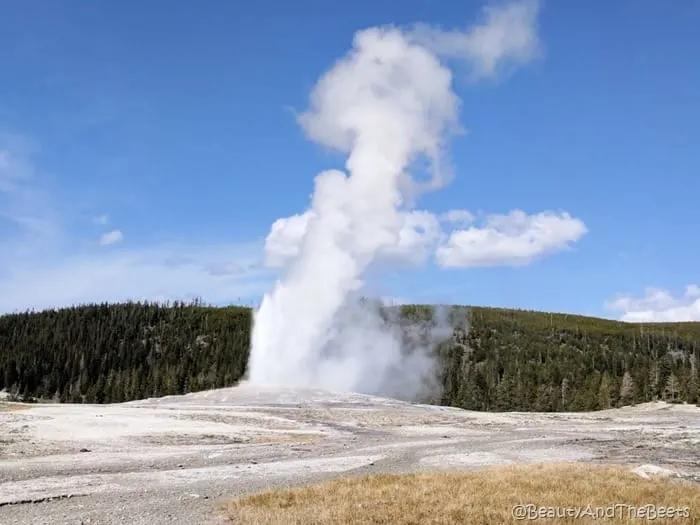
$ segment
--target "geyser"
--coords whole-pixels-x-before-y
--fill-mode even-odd
[[[486,24],[448,33],[423,26],[407,31],[392,27],[371,28],[356,33],[352,50],[320,79],[310,96],[310,107],[298,120],[311,140],[346,154],[346,173],[332,169],[316,176],[309,221],[297,255],[255,314],[249,370],[250,383],[350,391],[406,397],[417,396],[434,366],[428,352],[415,349],[407,353],[399,329],[358,298],[363,288],[366,271],[383,251],[397,244],[402,223],[400,213],[409,207],[422,190],[439,188],[445,179],[443,156],[447,138],[458,129],[459,100],[452,89],[452,74],[436,53],[468,59],[478,72],[487,58],[491,66],[499,59],[519,56],[514,50],[523,42],[497,38],[504,26],[531,29],[531,10],[519,19],[511,14],[514,6],[535,6],[531,1],[488,10]],[[417,166],[425,166],[430,182],[417,182]],[[431,336],[424,343],[430,346]]]

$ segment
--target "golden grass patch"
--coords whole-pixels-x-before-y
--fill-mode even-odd
[[[425,473],[344,478],[302,488],[281,490],[244,497],[223,504],[222,510],[230,523],[252,525],[496,525],[539,522],[547,525],[578,524],[657,523],[695,525],[700,523],[700,487],[680,481],[660,479],[643,479],[621,466],[600,466],[577,463],[550,463],[546,464],[515,465],[465,473]],[[674,509],[674,518],[668,518],[670,508]]]

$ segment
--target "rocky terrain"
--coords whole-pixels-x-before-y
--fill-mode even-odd
[[[654,403],[592,413],[486,413],[408,403],[357,394],[253,387],[246,384],[233,388],[112,405],[43,404],[0,408],[0,524],[28,524],[214,524],[222,520],[217,513],[217,501],[271,488],[301,484],[337,476],[371,473],[474,469],[509,463],[569,460],[628,464],[642,475],[656,471],[675,474],[691,480],[700,481],[700,407]]]

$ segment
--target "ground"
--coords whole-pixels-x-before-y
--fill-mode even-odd
[[[700,481],[700,407],[656,403],[592,413],[485,413],[407,403],[357,394],[333,394],[321,391],[258,388],[246,384],[233,388],[112,405],[41,405],[0,407],[0,524],[157,524],[207,525],[221,523],[220,502],[234,497],[348,475],[473,470],[489,466],[562,460],[595,463],[616,463],[635,467],[651,464],[668,469],[689,480]],[[647,466],[637,472],[654,470]]]

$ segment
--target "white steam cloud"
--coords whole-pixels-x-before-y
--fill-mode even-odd
[[[492,5],[484,8],[484,23],[469,28],[465,31],[456,30],[444,31],[425,24],[417,24],[410,36],[415,41],[423,45],[440,56],[447,58],[466,59],[468,64],[472,69],[472,78],[477,79],[493,76],[504,66],[518,66],[529,62],[540,54],[541,49],[536,29],[540,5],[538,0],[522,0],[508,4]]]
[[[347,154],[346,173],[332,169],[317,176],[310,211],[275,224],[267,245],[276,243],[278,257],[267,262],[286,267],[286,273],[270,294],[265,296],[255,317],[248,377],[252,383],[324,388],[401,396],[415,396],[433,364],[426,352],[406,351],[406,342],[376,309],[358,306],[365,270],[380,257],[404,258],[408,252],[420,260],[430,252],[419,248],[439,238],[440,227],[433,216],[405,210],[412,199],[422,190],[440,187],[445,180],[442,155],[450,134],[458,129],[459,99],[452,90],[452,72],[440,61],[440,54],[466,59],[482,76],[493,74],[501,61],[524,62],[536,40],[533,11],[517,7],[536,5],[529,1],[488,8],[485,23],[461,32],[446,33],[427,27],[407,32],[391,27],[371,28],[356,33],[353,49],[320,79],[311,95],[309,110],[298,119],[311,140]],[[414,165],[427,163],[431,182],[421,185],[409,174]],[[436,333],[432,325],[419,338],[428,347]],[[297,242],[287,242],[285,234],[275,237],[275,231],[298,231]],[[443,37],[460,44],[444,46]],[[502,38],[517,30],[518,38]]]

